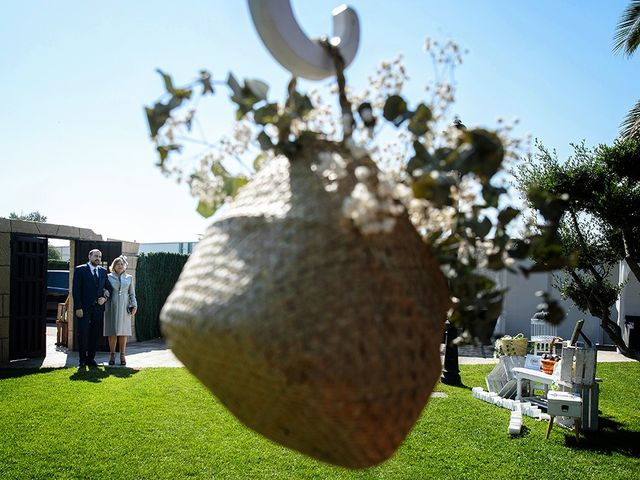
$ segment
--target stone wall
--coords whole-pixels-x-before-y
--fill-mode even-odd
[[[140,245],[137,243],[122,241],[122,254],[127,257],[128,266],[127,267],[126,273],[132,275],[133,279],[134,286],[135,288],[136,276],[136,270],[139,253],[139,249]],[[135,316],[131,316],[131,328],[132,334],[128,341],[132,342],[136,342],[137,340],[135,328]]]
[[[73,350],[75,347],[75,317],[73,313],[75,309],[73,299],[73,295],[70,294],[67,315],[68,322],[67,325],[67,346],[69,350]],[[69,291],[71,294],[71,286],[73,285],[74,273],[76,265],[75,262],[75,241],[70,241],[70,249],[69,272]]]
[[[70,286],[73,281],[73,264],[75,245],[75,240],[99,241],[103,240],[102,236],[89,229],[71,226],[17,220],[0,217],[0,364],[9,362],[10,355],[9,348],[10,322],[10,292],[11,250],[11,234],[14,233],[64,239],[70,240],[71,259],[70,266]],[[137,263],[139,244],[130,242],[122,242],[123,254],[127,256],[129,260],[128,272],[135,277],[135,270]],[[69,347],[73,349],[73,306],[71,300],[69,320]],[[132,340],[135,341],[135,330]]]

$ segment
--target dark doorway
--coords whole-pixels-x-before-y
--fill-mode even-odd
[[[78,266],[88,262],[88,255],[91,250],[98,249],[102,252],[102,266],[106,268],[110,265],[112,261],[122,253],[122,242],[112,241],[83,241],[75,241],[75,251],[74,258],[75,266]]]
[[[48,249],[48,243],[46,238],[15,234],[11,235],[10,308],[10,360],[42,357],[46,356],[46,280]]]
[[[114,259],[122,254],[122,242],[112,241],[76,241],[74,258],[75,266],[81,265],[87,262],[89,252],[94,249],[99,249],[102,253],[102,266],[106,268],[111,264]],[[98,351],[109,351],[108,341],[106,337],[100,337]],[[74,350],[77,350],[77,329],[73,329],[75,333]]]

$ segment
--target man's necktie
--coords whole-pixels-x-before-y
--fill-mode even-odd
[[[97,268],[93,270],[94,281],[96,285],[97,286],[99,282],[97,271]]]

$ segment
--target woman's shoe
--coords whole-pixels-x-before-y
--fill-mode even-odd
[[[111,365],[115,365],[115,354],[111,354],[110,357],[108,364]]]
[[[122,355],[120,357],[120,365],[124,366],[125,364],[126,366],[126,362],[125,357],[126,356]]]

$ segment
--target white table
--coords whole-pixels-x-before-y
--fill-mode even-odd
[[[548,385],[551,385],[554,381],[554,377],[541,371],[537,371],[525,368],[515,367],[512,370],[517,381],[517,389],[516,400],[522,400],[522,381],[525,380],[533,381],[544,385],[545,395],[548,393]]]

